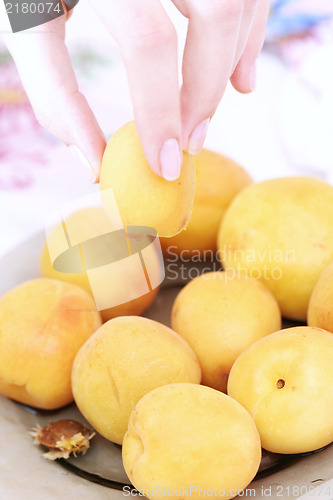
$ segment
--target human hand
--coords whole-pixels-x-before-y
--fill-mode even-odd
[[[255,86],[255,62],[263,43],[269,4],[269,0],[172,0],[180,12],[189,19],[188,30],[182,65],[183,85],[179,88],[177,54],[177,38],[175,30],[160,1],[156,0],[91,0],[91,4],[110,33],[118,43],[127,72],[137,128],[147,160],[152,170],[168,180],[175,180],[180,174],[182,149],[196,155],[202,147],[209,123],[223,95],[229,79],[237,90],[244,93],[251,92]],[[68,145],[75,145],[83,159],[93,170],[95,179],[99,178],[100,165],[105,146],[104,136],[84,96],[80,93],[64,40],[66,15],[31,30],[3,36],[16,63],[26,91],[40,124]]]

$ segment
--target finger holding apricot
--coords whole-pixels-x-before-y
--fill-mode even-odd
[[[169,181],[175,181],[180,176],[183,160],[183,149],[193,155],[199,153],[203,145],[209,124],[225,91],[229,78],[239,92],[251,92],[255,86],[255,62],[263,44],[269,1],[265,0],[205,0],[172,0],[176,7],[188,20],[188,29],[184,53],[182,57],[182,85],[180,89],[178,72],[177,33],[160,0],[94,0],[90,3],[113,38],[117,41],[126,69],[138,132],[149,165],[153,172]],[[65,41],[65,24],[67,18],[65,14],[34,29],[33,34],[28,30],[18,36],[12,33],[6,34],[4,38],[17,66],[25,89],[41,125],[69,146],[73,146],[84,164],[91,168],[94,181],[98,180],[105,143],[104,135],[85,96],[80,92]]]

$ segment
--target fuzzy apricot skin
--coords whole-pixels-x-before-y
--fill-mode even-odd
[[[172,328],[186,339],[198,357],[202,370],[204,384],[219,390],[226,392],[228,376],[231,368],[238,356],[249,346],[264,336],[281,329],[281,315],[277,302],[267,287],[258,281],[242,276],[233,276],[221,271],[203,274],[190,282],[179,292],[174,303],[172,311]]]
[[[246,408],[253,417],[260,434],[263,448],[274,453],[293,454],[309,452],[322,448],[333,441],[333,385],[333,335],[327,331],[312,327],[293,327],[272,334],[258,341],[241,354],[231,369],[228,384],[228,394]]]
[[[88,422],[103,436],[113,442],[121,444],[126,432],[131,411],[140,398],[156,387],[173,382],[187,382],[200,383],[201,379],[200,365],[192,349],[183,338],[166,326],[155,321],[141,317],[129,316],[131,317],[118,317],[107,322],[82,346],[74,361],[72,375],[72,386],[76,403]]]
[[[252,418],[242,406],[221,392],[204,386],[186,383],[164,385],[152,391],[141,399],[131,414],[128,430],[124,439],[122,452],[124,467],[131,482],[137,490],[145,492],[147,497],[151,499],[155,498],[154,492],[167,492],[159,495],[163,498],[169,497],[168,491],[181,492],[191,490],[191,497],[196,500],[208,495],[211,490],[219,491],[222,498],[232,498],[249,485],[258,470],[261,457],[261,448],[259,435]]]
[[[0,301],[0,393],[17,401],[31,406],[49,410],[59,408],[73,401],[71,386],[71,371],[74,358],[80,347],[101,325],[101,319],[93,300],[87,292],[77,286],[56,280],[41,278],[21,284],[3,296]]]
[[[333,213],[333,186],[318,179],[307,177],[290,177],[273,179],[250,185],[240,192],[232,202],[221,224],[218,237],[218,245],[220,256],[224,269],[230,269],[260,280],[266,285],[277,299],[283,316],[297,320],[306,321],[307,311],[312,292],[322,272],[333,259],[333,233],[332,229]]]
[[[146,276],[142,273],[142,268],[134,261],[128,262],[119,256],[118,267],[114,269],[112,279],[108,284],[107,293],[110,303],[118,300],[119,304],[99,311],[104,322],[116,317],[126,315],[140,315],[152,304],[159,289],[158,286],[141,295],[142,286],[147,286]],[[42,250],[40,260],[40,270],[43,277],[52,278],[80,286],[92,296],[93,295],[86,269],[79,272],[62,272],[53,267],[50,257],[48,245],[58,246],[63,236],[63,226],[59,225],[54,228]],[[101,207],[89,207],[74,212],[64,221],[65,225],[69,224],[80,237],[81,241],[89,240],[93,231],[97,234],[105,234],[109,232],[111,223]],[[156,278],[160,276],[160,264],[157,252],[154,247],[147,247],[146,252],[146,257],[150,265],[151,278]],[[103,255],[110,252],[107,240],[100,239],[96,244],[96,252],[98,251]],[[129,300],[133,295],[133,289],[138,291],[136,298]],[[111,250],[116,252],[117,248]],[[68,263],[70,268],[70,259]]]
[[[333,261],[322,273],[315,287],[311,296],[308,311],[308,325],[324,329],[333,333]]]

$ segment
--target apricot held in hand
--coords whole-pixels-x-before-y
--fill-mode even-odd
[[[107,146],[103,158],[100,177],[102,190],[112,188],[124,226],[146,226],[154,228],[160,236],[174,236],[187,227],[192,211],[195,189],[195,170],[193,158],[189,154],[184,153],[180,177],[176,180],[170,182],[152,172],[146,160],[134,122],[131,122],[119,129],[112,137]],[[112,221],[112,214],[109,215]]]
[[[261,457],[261,448],[259,435],[253,420],[249,413],[235,401],[221,392],[204,386],[186,383],[178,383],[156,388],[139,401],[131,415],[127,432],[124,439],[122,453],[125,470],[130,480],[137,490],[144,492],[147,497],[152,500],[158,495],[162,497],[178,496],[183,499],[186,495],[195,500],[210,496],[228,499],[242,493],[257,473]]]
[[[41,278],[21,284],[3,296],[0,301],[0,393],[25,404],[44,409],[55,409],[70,403],[73,399],[71,388],[71,371],[74,358],[81,345],[101,326],[101,319],[93,300],[87,292],[77,286],[59,281]]]
[[[201,383],[201,373],[198,361],[193,351],[183,338],[164,325],[146,318],[130,316],[116,318],[105,323],[82,347],[78,353],[73,364],[72,381],[74,397],[79,409],[92,426],[102,435],[113,442],[121,444],[126,431],[131,411],[140,398],[156,387],[173,382],[188,382]]]

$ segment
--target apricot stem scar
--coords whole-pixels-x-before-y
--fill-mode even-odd
[[[277,388],[280,389],[284,388],[285,386],[285,381],[283,379],[279,379],[276,384]]]

